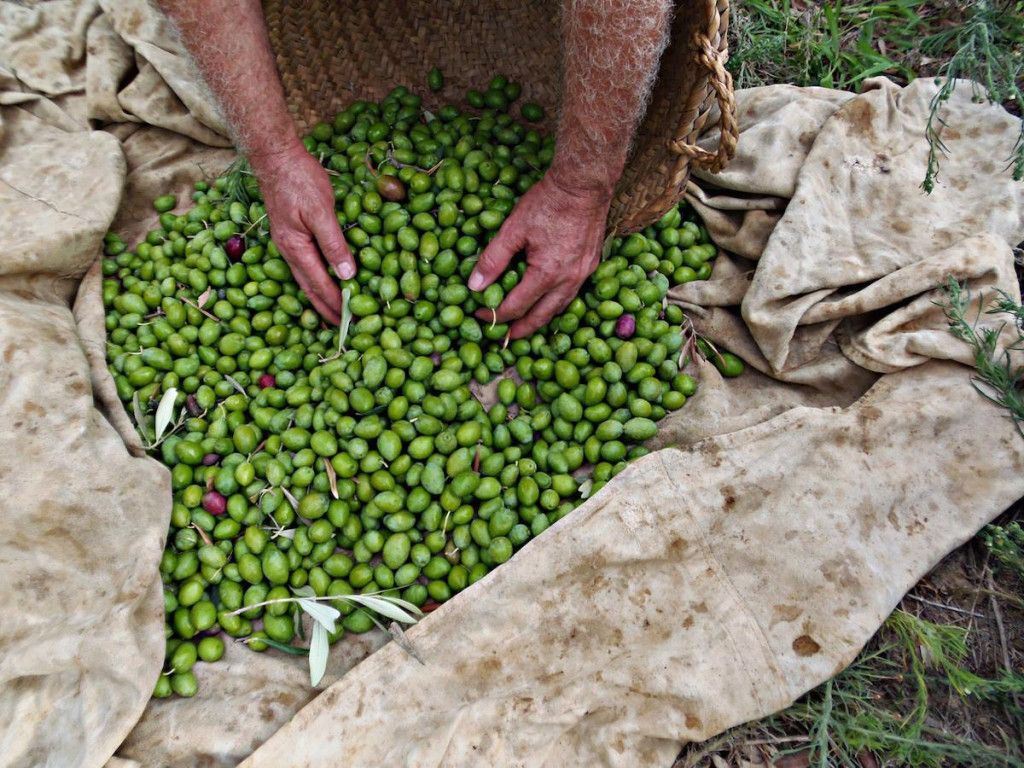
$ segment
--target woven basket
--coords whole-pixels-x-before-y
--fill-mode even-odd
[[[552,115],[561,99],[559,0],[447,0],[442,2],[421,0],[264,0],[264,15],[291,111],[302,131],[331,117],[355,99],[380,100],[396,85],[405,85],[422,94],[427,109],[447,103],[462,103],[467,89],[483,89],[495,74],[503,74],[523,84],[522,100],[543,104]],[[643,228],[681,199],[692,162],[717,172],[734,155],[736,138],[735,108],[730,77],[724,67],[727,51],[728,0],[680,0],[677,4],[669,46],[664,55],[652,98],[612,204],[608,226],[619,233]],[[703,151],[694,143],[716,99],[722,112],[722,140],[716,152]],[[445,73],[445,88],[433,95],[426,86],[427,71],[436,65]],[[554,129],[553,119],[541,128]]]

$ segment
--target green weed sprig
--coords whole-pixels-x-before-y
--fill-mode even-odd
[[[971,346],[977,375],[971,380],[975,387],[983,396],[1008,410],[1019,432],[1024,436],[1024,394],[1022,390],[1022,370],[1013,366],[1010,356],[1010,350],[1020,350],[1024,341],[1024,309],[1003,291],[999,291],[1001,298],[983,314],[994,315],[1005,314],[1011,318],[1017,330],[1018,340],[1001,352],[998,348],[1000,339],[1006,327],[1006,322],[993,326],[979,328],[978,324],[981,318],[983,301],[972,314],[970,308],[972,301],[970,291],[950,276],[945,289],[950,303],[941,306],[949,322],[951,334]]]
[[[922,42],[922,52],[939,58],[952,47],[955,51],[940,69],[941,87],[932,100],[926,130],[929,146],[928,165],[922,188],[930,194],[938,177],[941,158],[948,155],[948,149],[942,141],[941,134],[944,123],[939,113],[958,85],[958,80],[970,80],[975,100],[994,103],[1009,102],[1024,104],[1020,83],[1024,77],[1024,4],[1018,0],[995,2],[991,0],[975,0],[969,4],[969,16],[964,24],[931,35]],[[1015,181],[1024,178],[1024,121],[1008,159]]]

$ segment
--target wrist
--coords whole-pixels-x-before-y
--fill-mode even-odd
[[[271,172],[280,166],[282,162],[305,158],[309,154],[305,146],[297,136],[290,136],[283,139],[276,139],[271,142],[267,142],[260,146],[248,149],[245,154],[251,166],[258,176],[263,172]]]
[[[585,176],[577,172],[567,172],[553,165],[545,175],[545,179],[565,198],[568,205],[592,210],[596,210],[610,206],[618,176],[614,180],[609,177],[591,176]]]

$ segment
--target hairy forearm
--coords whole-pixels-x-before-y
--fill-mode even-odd
[[[636,127],[646,107],[661,55],[667,42],[673,0],[565,0],[563,16],[564,62],[563,99],[556,154],[549,174],[556,183],[571,192],[609,199],[622,171]]]
[[[296,126],[288,111],[266,31],[259,0],[157,0],[159,6],[176,25],[183,43],[191,55],[200,73],[212,90],[229,125],[236,145],[256,163],[293,147],[298,141]]]

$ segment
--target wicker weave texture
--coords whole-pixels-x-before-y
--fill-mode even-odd
[[[427,109],[450,103],[463,103],[467,89],[483,89],[495,74],[503,74],[523,84],[522,101],[536,101],[554,115],[560,100],[561,78],[560,2],[556,0],[433,0],[265,0],[262,8],[292,114],[303,131],[332,116],[356,99],[380,100],[396,85],[406,85],[422,95]],[[692,145],[716,97],[723,108],[723,127],[728,127],[733,110],[730,81],[724,67],[729,0],[679,0],[674,18],[669,47],[664,55],[652,98],[612,204],[609,224],[618,231],[632,231],[654,220],[681,198],[692,162],[720,168],[736,144],[724,129],[721,151],[712,155]],[[445,88],[433,95],[426,86],[427,72],[435,65],[445,73]],[[551,131],[555,120],[551,116],[541,127]]]

